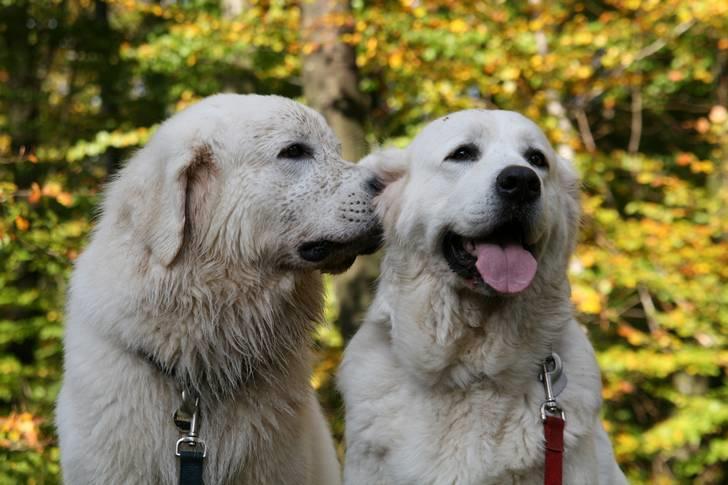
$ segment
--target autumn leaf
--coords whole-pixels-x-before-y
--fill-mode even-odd
[[[26,231],[30,228],[30,224],[28,220],[21,216],[19,215],[15,217],[15,225],[19,231]]]

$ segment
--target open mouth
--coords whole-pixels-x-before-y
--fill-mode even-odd
[[[359,237],[348,241],[342,242],[322,239],[301,244],[298,248],[298,254],[302,259],[315,265],[324,272],[333,273],[339,273],[344,271],[352,265],[358,255],[372,254],[379,249],[382,243],[382,230],[378,227]]]
[[[534,247],[526,243],[528,236],[525,224],[513,221],[500,225],[486,235],[472,238],[450,232],[446,233],[443,243],[443,254],[452,271],[474,284],[483,283],[500,293],[507,294],[516,294],[526,289],[534,279],[538,266],[534,253]]]

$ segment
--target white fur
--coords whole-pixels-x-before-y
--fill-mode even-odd
[[[297,252],[301,243],[323,239],[349,244],[376,231],[376,217],[368,209],[372,195],[365,184],[371,173],[341,160],[338,142],[320,115],[288,99],[270,96],[217,95],[203,101],[166,121],[146,146],[135,155],[108,188],[99,221],[91,241],[75,266],[68,303],[64,380],[56,408],[64,481],[69,484],[177,484],[178,466],[173,447],[180,436],[170,417],[180,404],[180,385],[186,384],[200,394],[201,435],[209,449],[204,466],[205,484],[339,484],[339,467],[330,434],[310,383],[309,333],[322,310],[321,266],[342,269],[357,252],[354,248],[320,264],[304,261]],[[314,150],[309,160],[288,160],[277,155],[293,142],[306,143]],[[175,369],[176,378],[165,375],[139,353],[150,354],[159,364]]]
[[[527,119],[513,112],[472,110],[453,114],[430,123],[406,150],[391,150],[369,156],[362,163],[389,173],[390,183],[376,201],[385,226],[386,253],[377,294],[364,323],[347,348],[338,379],[347,409],[345,484],[474,484],[543,483],[544,449],[539,409],[545,398],[542,385],[538,380],[539,364],[552,350],[562,356],[569,384],[557,400],[566,412],[564,480],[568,484],[625,484],[599,418],[601,381],[592,347],[572,315],[566,269],[575,240],[578,217],[578,181],[569,163],[557,156],[539,129]],[[465,234],[486,234],[498,221],[495,178],[508,165],[530,166],[523,154],[529,147],[541,149],[550,163],[549,170],[535,168],[542,185],[531,241],[538,249],[539,268],[533,283],[520,294],[508,297],[496,294],[492,289],[474,287],[451,271],[442,253],[442,238],[449,229]],[[474,162],[444,161],[457,146],[469,143],[479,146],[480,157]]]

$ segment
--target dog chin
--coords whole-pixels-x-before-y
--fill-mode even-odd
[[[305,272],[321,271],[321,273],[332,274],[339,274],[344,272],[352,266],[358,255],[347,255],[346,257],[330,258],[325,261],[314,263],[306,260],[295,254],[281,262],[280,268],[286,271]]]
[[[323,266],[319,268],[322,273],[335,274],[339,274],[344,272],[352,266],[355,261],[357,256],[352,256],[348,258],[340,261],[330,263]]]
[[[359,255],[373,254],[382,246],[382,232],[380,227],[376,226],[367,232],[355,238],[344,241],[337,241],[329,239],[322,239],[305,242],[297,247],[297,258],[302,267],[320,270],[325,273],[337,274],[349,269]]]
[[[527,290],[527,288],[518,293],[506,293],[500,292],[485,282],[481,277],[465,278],[455,275],[461,286],[463,286],[472,292],[491,299],[508,299],[513,298]]]

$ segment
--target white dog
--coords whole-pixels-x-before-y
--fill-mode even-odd
[[[554,423],[565,412],[565,450],[563,457],[563,480],[571,485],[625,483],[600,420],[600,374],[591,345],[572,315],[566,269],[575,241],[579,214],[577,177],[567,162],[557,156],[538,127],[516,112],[471,110],[448,115],[428,125],[405,151],[390,150],[369,156],[363,162],[389,172],[390,182],[375,202],[384,222],[386,253],[377,295],[363,325],[346,350],[338,381],[345,399],[347,452],[344,479],[347,484],[472,484],[545,483],[545,450],[541,408],[547,397],[539,375],[545,362],[556,399],[544,405],[544,416]],[[561,377],[556,371],[552,351],[564,362]]]
[[[178,482],[177,445],[184,454],[207,449],[202,464],[205,484],[339,484],[340,471],[330,434],[310,383],[309,333],[322,311],[322,284],[318,270],[343,271],[359,254],[375,250],[381,231],[370,204],[378,185],[369,172],[341,160],[339,144],[320,114],[287,99],[270,96],[219,95],[204,100],[166,121],[146,146],[134,156],[108,188],[101,217],[88,248],[79,259],[73,275],[68,305],[64,379],[56,411],[65,484],[170,484]],[[181,433],[171,418],[177,409]],[[194,413],[197,435],[189,433]]]

